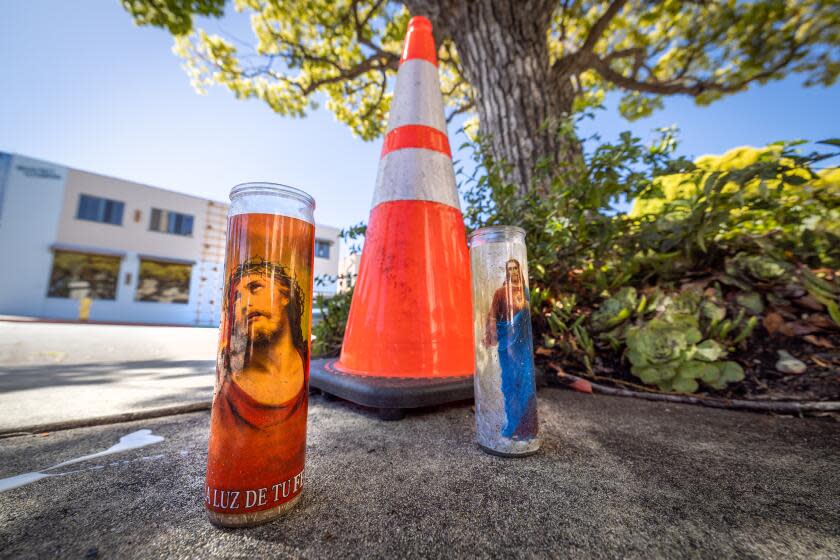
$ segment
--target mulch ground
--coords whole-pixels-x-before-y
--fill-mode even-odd
[[[822,334],[818,346],[799,337],[771,336],[764,329],[758,328],[746,350],[738,350],[729,354],[728,358],[736,360],[745,368],[745,379],[722,390],[714,390],[704,386],[693,396],[758,401],[840,401],[840,333]],[[558,370],[605,385],[640,391],[658,392],[655,386],[643,386],[640,380],[630,373],[630,364],[619,355],[607,350],[598,354],[593,362],[592,374],[585,371],[577,361],[569,359],[561,353],[538,349],[537,360],[542,370],[546,372],[549,383],[568,384],[559,380]],[[808,366],[803,374],[786,374],[775,370],[779,358],[777,350],[785,350]],[[840,415],[833,413],[829,415],[840,421]]]

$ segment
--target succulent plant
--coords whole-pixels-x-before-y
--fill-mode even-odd
[[[725,266],[726,273],[732,277],[739,278],[744,280],[771,283],[781,279],[791,272],[790,266],[787,263],[781,262],[769,256],[763,255],[750,255],[742,252],[727,260]]]
[[[591,320],[590,318],[593,331],[598,332],[609,330],[619,325],[631,317],[637,306],[637,293],[634,287],[625,287],[620,290],[614,295],[605,300],[596,311],[592,313]]]
[[[697,390],[700,382],[717,389],[725,387],[727,383],[743,379],[743,370],[736,362],[718,360],[726,355],[726,350],[717,342],[711,339],[703,340],[696,316],[685,313],[667,313],[628,330],[627,339],[627,356],[631,363],[631,372],[647,384],[655,384],[663,391],[693,392]]]
[[[715,389],[723,389],[728,383],[740,381],[744,379],[744,372],[742,368],[737,362],[731,361],[725,361],[714,364],[709,364],[714,366],[718,373],[708,376],[702,377],[702,381],[707,385]]]
[[[700,315],[708,320],[711,325],[716,325],[726,317],[726,308],[713,302],[710,300],[704,300],[699,306]]]

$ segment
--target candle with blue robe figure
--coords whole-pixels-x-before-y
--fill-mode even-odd
[[[475,231],[470,238],[471,262],[472,266],[476,367],[475,387],[477,438],[479,445],[488,452],[506,456],[521,456],[536,452],[539,448],[537,406],[527,275],[527,258],[524,240],[524,229],[510,226],[494,226]]]

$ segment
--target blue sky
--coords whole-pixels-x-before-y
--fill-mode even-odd
[[[172,38],[162,30],[136,27],[117,0],[0,0],[0,151],[10,151],[100,173],[224,201],[232,185],[249,180],[265,180],[295,185],[317,198],[316,220],[321,223],[343,227],[367,219],[376,174],[380,142],[362,142],[325,110],[316,111],[303,120],[279,117],[258,101],[239,101],[222,88],[212,88],[206,97],[195,94],[171,49]],[[836,137],[840,132],[840,87],[803,89],[797,76],[725,99],[709,107],[696,107],[689,98],[673,98],[651,118],[628,124],[613,109],[602,112],[583,131],[588,134],[597,131],[607,140],[628,129],[646,139],[656,127],[679,125],[682,153],[693,156],[720,152],[742,144],[761,145],[781,139]],[[222,28],[244,36],[241,20],[223,21]],[[214,23],[208,29],[215,32],[220,24]]]

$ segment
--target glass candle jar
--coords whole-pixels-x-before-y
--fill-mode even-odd
[[[217,525],[231,527],[249,526],[266,522],[288,511],[300,498],[304,480],[313,282],[314,224],[314,199],[304,192],[288,186],[265,183],[247,183],[232,188],[227,228],[224,289],[217,360],[217,373],[211,417],[208,463],[204,499],[210,521]]]
[[[513,226],[492,226],[477,230],[470,235],[470,255],[471,261],[476,370],[475,377],[475,398],[477,441],[486,452],[503,456],[520,456],[532,454],[539,449],[537,404],[533,349],[529,302],[528,268],[524,229]]]

